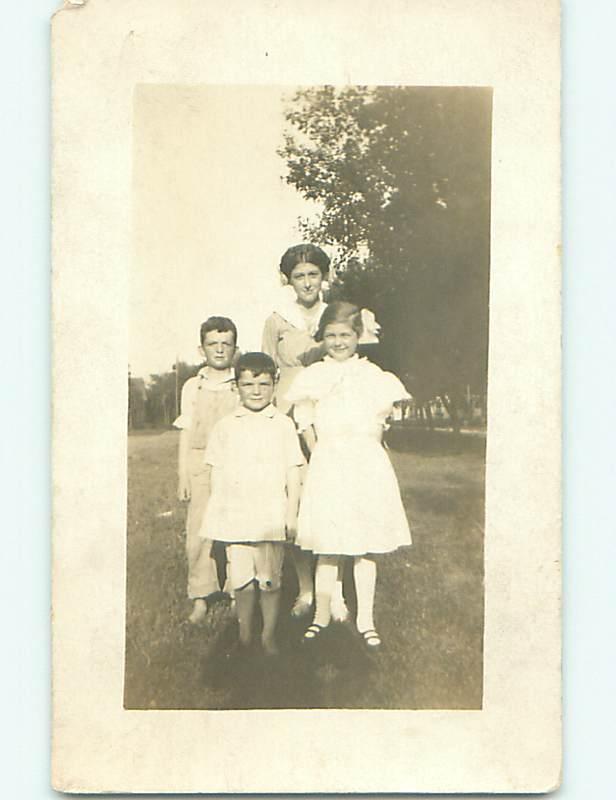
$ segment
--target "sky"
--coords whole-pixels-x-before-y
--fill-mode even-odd
[[[198,364],[199,326],[210,314],[229,316],[237,323],[241,350],[260,349],[261,331],[280,290],[278,265],[285,248],[300,241],[297,226],[298,216],[312,216],[318,210],[282,180],[286,163],[275,151],[282,145],[284,97],[289,97],[294,87],[178,86],[143,84],[135,89],[133,124],[133,254],[130,284],[129,362],[132,376],[145,376],[170,369],[176,358]]]

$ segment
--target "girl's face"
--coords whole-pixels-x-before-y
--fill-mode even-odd
[[[343,322],[327,324],[324,331],[323,339],[327,355],[336,360],[343,361],[353,356],[357,349],[359,337],[356,331],[348,324]]]
[[[297,296],[297,301],[302,305],[308,308],[313,307],[318,300],[323,278],[323,276],[319,267],[309,262],[297,264],[291,272],[289,277],[289,281]]]

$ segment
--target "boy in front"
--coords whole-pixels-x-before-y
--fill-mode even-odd
[[[300,469],[304,462],[294,424],[289,417],[278,411],[272,404],[277,375],[275,363],[267,354],[257,352],[244,354],[238,359],[235,370],[240,406],[217,424],[212,432],[205,454],[205,462],[211,466],[211,496],[203,520],[201,535],[205,540],[217,540],[226,543],[231,588],[234,592],[239,626],[239,648],[242,652],[252,643],[255,608],[258,599],[263,620],[261,644],[266,655],[278,654],[275,632],[279,609],[281,576],[285,539],[295,536],[300,490]]]
[[[186,547],[188,566],[188,596],[194,603],[189,619],[191,623],[199,623],[207,613],[207,597],[220,591],[216,562],[212,553],[212,543],[202,540],[199,535],[203,516],[210,495],[209,470],[204,463],[204,454],[212,429],[217,422],[237,407],[238,401],[234,374],[231,366],[236,353],[237,331],[235,324],[229,318],[212,316],[203,323],[200,330],[200,353],[205,359],[206,364],[195,377],[187,380],[182,389],[180,415],[174,422],[175,427],[181,428],[178,465],[178,496],[180,500],[190,500],[186,521]]]

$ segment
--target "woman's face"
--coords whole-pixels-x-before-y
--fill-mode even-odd
[[[323,339],[327,355],[336,360],[341,361],[351,358],[355,353],[358,347],[359,337],[357,333],[352,326],[343,322],[328,324],[325,328],[323,335]]]
[[[297,264],[290,273],[290,283],[294,290],[297,296],[297,301],[302,305],[308,308],[313,307],[318,300],[323,278],[323,276],[319,267],[309,262]]]

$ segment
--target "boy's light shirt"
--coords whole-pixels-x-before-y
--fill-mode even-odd
[[[197,377],[201,376],[209,385],[208,388],[214,390],[222,385],[234,380],[235,378],[234,371],[230,368],[223,370],[216,370],[206,365],[199,370]]]
[[[215,425],[204,455],[204,463],[212,465],[215,471],[215,479],[200,534],[202,538],[228,542],[249,541],[282,541],[286,540],[287,474],[290,467],[300,467],[305,463],[293,421],[270,403],[258,412],[239,406]]]
[[[271,402],[264,408],[259,411],[254,411],[245,407],[240,404],[233,414],[237,417],[240,417],[253,414],[258,415],[265,416],[271,418],[275,415],[277,411]]]
[[[196,376],[187,380],[182,388],[181,405],[181,412],[172,425],[179,429],[187,429],[191,427],[193,418],[192,412],[199,389],[202,385],[209,391],[217,391],[228,390],[228,384],[235,381],[233,369],[221,370],[215,370],[206,365],[200,369]]]

